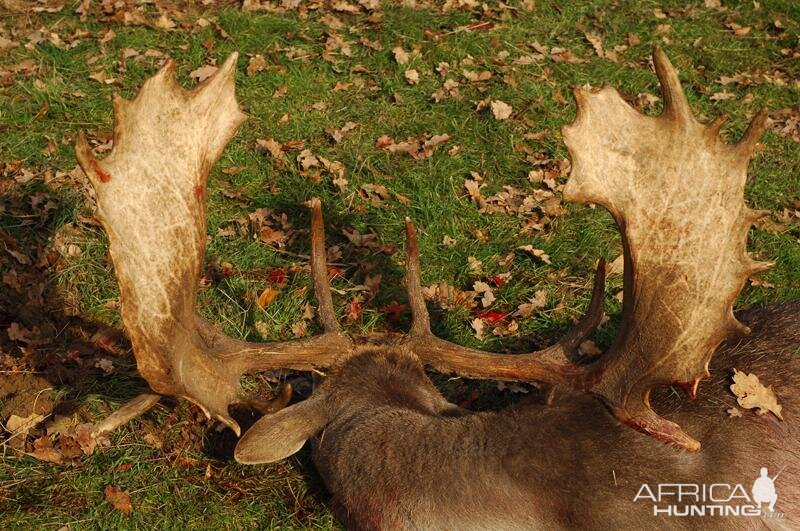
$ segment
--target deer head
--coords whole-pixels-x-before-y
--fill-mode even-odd
[[[413,322],[401,344],[434,370],[472,378],[546,382],[587,391],[599,397],[619,420],[641,431],[689,450],[699,450],[699,443],[649,408],[649,392],[655,386],[678,383],[693,397],[715,347],[729,334],[748,332],[733,316],[732,305],[748,276],[770,265],[753,261],[745,251],[747,231],[760,214],[747,208],[742,198],[748,163],[766,121],[766,113],[758,114],[739,143],[729,146],[718,137],[722,119],[706,127],[693,117],[673,67],[659,48],[653,57],[665,104],[663,115],[649,118],[628,106],[613,88],[575,91],[579,116],[563,132],[574,166],[564,193],[568,200],[600,204],[612,214],[623,236],[625,263],[623,321],[619,336],[609,350],[592,364],[575,364],[569,354],[599,325],[603,314],[604,263],[598,265],[592,300],[584,318],[556,344],[542,351],[515,355],[485,353],[433,337],[422,293],[417,238],[412,222],[406,219],[407,285]],[[280,368],[303,370],[337,366],[356,353],[353,342],[336,323],[326,267],[321,203],[312,198],[311,256],[310,268],[324,334],[309,340],[254,345],[225,336],[195,313],[195,299],[206,239],[206,183],[209,171],[244,118],[234,98],[234,53],[211,78],[189,93],[176,85],[171,62],[146,83],[131,103],[115,98],[114,150],[104,161],[95,160],[81,135],[76,153],[96,192],[99,217],[109,236],[110,249],[121,291],[122,318],[132,342],[139,370],[157,393],[186,397],[239,434],[239,426],[229,415],[228,406],[240,398],[239,380],[243,373]],[[241,442],[258,439],[274,447],[269,460],[293,453],[325,423],[324,400],[312,398],[259,421]]]

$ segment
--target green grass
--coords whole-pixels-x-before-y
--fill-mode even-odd
[[[157,69],[159,58],[127,59],[125,73],[117,71],[123,49],[158,50],[176,60],[179,82],[190,87],[189,72],[238,50],[237,97],[249,118],[223,154],[210,179],[207,260],[231,263],[235,274],[199,292],[200,311],[230,335],[257,340],[288,338],[306,300],[290,294],[311,284],[307,275],[293,272],[275,303],[263,311],[253,303],[270,269],[300,265],[308,249],[307,235],[299,233],[282,252],[246,236],[218,237],[218,230],[260,207],[286,214],[294,229],[306,229],[310,215],[302,203],[314,195],[323,199],[329,245],[340,245],[346,275],[333,283],[341,291],[362,284],[366,274],[383,274],[382,288],[349,330],[357,333],[405,326],[390,322],[379,309],[393,300],[404,302],[402,251],[391,255],[355,248],[341,230],[375,231],[381,244],[402,247],[402,219],[409,215],[419,227],[424,283],[445,282],[467,290],[477,278],[467,268],[468,256],[480,260],[487,276],[507,271],[499,262],[518,245],[532,244],[552,257],[551,266],[517,253],[511,281],[496,291],[497,306],[514,308],[543,288],[549,292],[548,308],[521,322],[518,335],[475,339],[467,311],[435,312],[435,332],[454,341],[494,351],[531,349],[557,337],[587,305],[593,264],[601,256],[611,260],[622,252],[617,230],[606,211],[572,204],[543,231],[520,237],[524,217],[480,213],[464,194],[463,182],[475,171],[485,178],[485,197],[511,184],[530,193],[528,153],[555,160],[567,158],[559,129],[576,115],[569,87],[610,83],[626,95],[658,94],[657,80],[648,65],[652,45],[661,44],[679,70],[691,106],[705,120],[727,112],[731,118],[723,133],[731,142],[740,136],[752,115],[762,106],[774,111],[797,105],[800,95],[798,60],[800,9],[792,0],[734,4],[724,10],[706,9],[701,2],[541,2],[532,10],[468,11],[385,7],[380,18],[336,13],[346,27],[336,32],[351,44],[351,57],[335,53],[335,63],[321,57],[329,29],[321,19],[327,12],[244,13],[229,5],[203,14],[226,31],[194,25],[200,13],[186,13],[191,31],[174,32],[102,22],[97,11],[81,22],[70,4],[61,13],[0,17],[0,35],[25,43],[24,34],[41,25],[65,38],[80,29],[91,34],[66,51],[46,41],[0,54],[0,72],[31,58],[38,67],[33,75],[19,74],[0,91],[0,163],[18,160],[37,176],[23,184],[3,176],[0,226],[34,261],[32,282],[44,285],[42,311],[57,332],[45,351],[63,360],[76,319],[118,326],[117,289],[103,233],[91,220],[91,204],[80,180],[63,175],[76,167],[71,145],[80,128],[99,139],[111,133],[111,93],[131,97]],[[308,473],[306,458],[268,467],[238,467],[208,449],[211,428],[196,424],[196,411],[181,403],[177,408],[163,406],[136,425],[164,433],[164,449],[148,447],[141,429],[125,428],[114,435],[112,447],[71,466],[52,466],[9,454],[0,463],[0,508],[5,528],[251,528],[336,528],[321,501],[319,482]],[[760,259],[775,260],[776,266],[759,277],[773,287],[747,286],[738,303],[743,307],[800,298],[800,223],[777,216],[800,198],[800,144],[769,130],[750,166],[749,206],[771,210],[782,227],[775,231],[752,230],[749,248]],[[113,361],[121,368],[109,378],[88,370],[80,384],[67,380],[61,390],[87,418],[95,418],[144,389],[129,354]],[[255,149],[255,140],[300,141],[315,154],[343,163],[349,185],[340,193],[326,173],[318,185],[301,175],[291,150],[282,169]],[[450,134],[451,140],[426,160],[376,150],[376,139],[386,134],[398,141],[422,134]],[[21,311],[26,296],[1,284],[3,331],[14,321],[38,323],[36,312]],[[535,52],[533,44],[567,49],[586,61],[577,65],[544,58],[526,66],[512,60]],[[597,57],[579,27],[600,34],[606,49],[628,44],[631,33],[641,41],[620,53],[620,63]],[[413,200],[407,205],[393,199],[376,206],[358,196],[360,185],[376,183]],[[103,487],[112,483],[130,492],[135,512],[126,517],[103,500]],[[434,68],[448,61],[461,96],[436,103],[430,99],[443,81]],[[486,97],[503,100],[520,113],[512,120],[499,122],[475,104]],[[786,81],[722,86],[717,80],[745,72]],[[350,121],[359,124],[337,145],[325,131]],[[245,75],[248,57],[263,53],[268,68],[252,76]],[[466,83],[461,68],[494,72],[488,82]],[[407,66],[397,66],[390,50],[420,48]],[[622,289],[619,278],[609,281],[607,311],[618,312],[621,306],[610,296]],[[3,337],[0,346],[10,357],[21,358],[21,346]],[[26,268],[0,252],[2,274]],[[105,86],[87,77],[100,69],[120,82]],[[458,29],[482,20],[497,24],[490,32]],[[284,50],[293,46],[308,51],[309,59],[289,59]],[[402,74],[408,67],[420,71],[419,85],[409,85]],[[598,342],[607,343],[613,336],[613,323],[599,332]],[[747,35],[735,36],[727,22],[752,28]],[[734,99],[712,102],[712,95],[723,91],[735,93]],[[98,38],[110,27],[117,35],[101,47]],[[463,386],[445,385],[454,400],[465,393]],[[359,44],[360,37],[380,43],[380,52]],[[81,249],[79,257],[60,253],[69,243]],[[31,204],[36,196],[53,203],[52,209]],[[341,315],[351,293],[336,299]],[[333,92],[336,83],[353,83],[348,90]],[[245,169],[230,176],[221,171],[235,166]],[[540,139],[527,140],[524,134],[546,132]],[[445,235],[457,241],[453,247],[442,244]],[[462,146],[456,157],[447,154],[454,145]],[[483,242],[474,236],[477,229],[489,238]],[[657,19],[656,7],[669,16]],[[472,66],[456,66],[471,57]],[[285,96],[272,97],[284,85]],[[490,383],[480,387],[492,396]],[[659,103],[646,112],[661,112]]]

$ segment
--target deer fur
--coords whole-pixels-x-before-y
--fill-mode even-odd
[[[330,375],[309,399],[263,419],[247,432],[237,447],[237,459],[246,463],[275,459],[275,443],[285,445],[291,434],[302,432],[303,440],[292,440],[294,451],[301,447],[305,437],[313,437],[313,459],[332,497],[330,503],[337,517],[351,529],[640,529],[654,525],[660,528],[787,529],[800,525],[800,430],[792,414],[800,405],[796,391],[800,386],[800,301],[771,306],[739,315],[752,330],[751,336],[722,344],[711,361],[711,376],[694,402],[680,399],[666,388],[652,394],[652,406],[703,439],[703,450],[692,454],[622,426],[597,399],[578,391],[559,389],[551,406],[529,400],[499,412],[470,412],[448,403],[432,384],[415,354],[400,347],[366,347]],[[753,517],[653,517],[651,501],[632,501],[643,483],[742,484],[748,493],[762,466],[775,473],[786,464],[786,468],[775,484],[779,499],[775,510],[786,513],[782,520]],[[746,411],[741,418],[729,418],[726,409],[738,406],[729,388],[733,368],[761,375],[765,385],[773,385],[786,412],[786,421]],[[263,438],[270,431],[277,440]]]

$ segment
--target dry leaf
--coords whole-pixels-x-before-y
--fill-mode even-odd
[[[404,75],[407,82],[411,85],[415,85],[419,83],[419,74],[417,70],[413,69],[410,69],[405,71]]]
[[[347,306],[345,317],[345,324],[351,324],[358,320],[362,316],[363,307],[360,298],[354,297]]]
[[[12,437],[20,437],[24,439],[29,434],[27,433],[45,418],[41,415],[34,413],[26,417],[20,417],[14,414],[10,415],[6,423],[6,430],[10,433]]]
[[[300,338],[305,337],[307,333],[307,322],[303,320],[296,322],[291,325],[291,330],[295,337]]]
[[[403,48],[399,46],[393,49],[393,54],[396,62],[400,65],[407,64],[410,58],[409,53],[405,52]]]
[[[525,318],[530,316],[534,310],[542,308],[547,305],[548,298],[546,290],[537,290],[534,295],[534,297],[529,299],[529,301],[518,306],[518,308],[512,315],[516,317],[520,317]]]
[[[128,492],[122,490],[118,487],[113,485],[107,485],[104,490],[104,494],[105,498],[113,507],[127,515],[131,514],[133,510]]]
[[[283,150],[283,146],[278,142],[271,138],[265,140],[263,139],[257,139],[256,142],[257,145],[262,151],[267,152],[275,159],[281,159],[285,157]]]
[[[473,308],[475,305],[473,292],[463,291],[445,283],[440,283],[427,286],[422,289],[424,298],[429,301],[435,302],[441,308],[445,310],[454,309],[463,307],[469,309]]]
[[[155,23],[155,27],[160,29],[169,30],[173,29],[177,27],[177,25],[167,14],[162,12],[160,16]]]
[[[624,255],[620,254],[619,256],[612,261],[606,264],[605,272],[607,277],[618,276],[624,274]]]
[[[730,387],[731,391],[737,396],[737,401],[740,406],[746,409],[759,408],[758,413],[762,415],[770,411],[781,420],[783,420],[781,412],[782,406],[778,404],[778,400],[771,386],[768,388],[763,386],[760,382],[757,376],[751,373],[747,374],[734,368],[733,383]]]
[[[333,184],[339,189],[339,192],[344,193],[346,190],[349,181],[346,179],[342,177],[337,177],[332,180]]]
[[[52,463],[59,464],[63,463],[63,457],[61,453],[53,447],[53,443],[52,438],[48,435],[35,439],[34,444],[34,451],[29,454],[27,454],[39,460]]]
[[[493,293],[492,289],[487,283],[480,281],[476,281],[473,285],[473,289],[477,294],[481,296],[481,304],[483,308],[488,308],[496,299]]]
[[[497,120],[506,120],[511,116],[513,111],[512,106],[507,104],[500,100],[493,100],[491,103],[491,109],[494,116]]]
[[[272,289],[274,288],[266,287],[262,292],[257,299],[257,303],[259,307],[263,310],[274,302],[275,298],[280,294],[280,290]]]
[[[205,65],[191,72],[190,75],[191,78],[196,80],[197,83],[201,83],[212,76],[217,72],[218,68],[217,66],[209,65]]]
[[[113,363],[110,359],[106,358],[102,358],[95,362],[94,366],[102,370],[106,374],[110,374],[114,371],[114,367]]]
[[[277,87],[272,96],[272,98],[280,98],[284,96],[287,93],[288,89],[288,85],[281,85]]]
[[[579,344],[579,351],[586,356],[593,357],[599,356],[603,352],[592,340],[586,340]]]
[[[320,160],[312,153],[310,149],[303,149],[297,157],[297,161],[301,166],[304,171],[308,171],[311,168],[320,166]]]
[[[532,245],[524,245],[516,247],[516,249],[525,251],[529,253],[533,256],[541,260],[547,264],[552,264],[549,256],[543,250],[534,248]]]
[[[488,71],[475,72],[467,70],[463,70],[462,73],[467,80],[471,82],[478,82],[487,80],[492,77],[492,72]]]
[[[724,91],[718,92],[713,94],[709,99],[712,101],[722,101],[736,98],[736,94],[729,92]]]
[[[250,58],[246,71],[248,76],[252,76],[266,69],[266,61],[263,55],[258,54]]]
[[[474,329],[475,333],[475,337],[479,340],[483,340],[485,332],[485,324],[483,320],[479,318],[476,318],[471,321],[470,325]]]
[[[470,274],[476,276],[483,275],[483,266],[482,262],[473,256],[468,256],[467,261]]]

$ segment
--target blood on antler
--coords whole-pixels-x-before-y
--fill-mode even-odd
[[[738,144],[728,145],[718,136],[725,118],[704,126],[693,117],[675,70],[661,49],[656,48],[653,58],[665,105],[663,114],[653,118],[634,111],[611,86],[595,91],[575,90],[578,112],[575,122],[562,130],[572,161],[572,172],[563,195],[570,201],[600,204],[611,213],[622,233],[625,266],[622,326],[616,341],[602,357],[588,365],[574,365],[564,356],[595,328],[602,313],[602,279],[600,273],[588,314],[570,334],[551,349],[529,355],[505,356],[486,354],[433,338],[420,287],[416,237],[412,226],[407,221],[409,297],[414,319],[409,341],[419,356],[435,369],[472,377],[543,381],[588,391],[600,397],[618,419],[640,431],[693,452],[701,445],[677,426],[656,414],[649,406],[649,393],[653,387],[677,383],[693,398],[700,380],[708,375],[708,364],[715,348],[729,335],[750,332],[733,315],[732,305],[749,276],[772,265],[754,260],[745,252],[748,230],[763,213],[748,209],[743,200],[747,166],[768,118],[765,112],[759,112]]]
[[[240,379],[245,372],[282,368],[306,370],[331,364],[350,348],[351,340],[340,332],[334,316],[326,268],[320,202],[313,203],[312,274],[325,334],[317,338],[277,344],[252,344],[224,336],[195,312],[195,301],[206,244],[206,187],[209,171],[245,118],[235,99],[234,79],[237,54],[232,54],[212,77],[190,92],[182,89],[174,79],[174,64],[170,61],[144,85],[133,101],[114,98],[113,151],[102,161],[95,160],[83,135],[78,136],[75,155],[95,190],[98,216],[108,235],[111,255],[119,284],[122,321],[131,340],[140,373],[157,393],[184,397],[200,406],[208,416],[221,420],[239,434],[241,429],[229,414],[228,406],[239,399]]]
[[[693,398],[700,380],[708,375],[708,363],[716,347],[729,335],[750,333],[733,315],[733,304],[749,276],[772,265],[755,261],[746,253],[747,232],[762,213],[748,209],[743,200],[748,164],[768,118],[765,112],[758,113],[739,142],[729,146],[719,136],[724,117],[707,126],[695,120],[675,70],[662,50],[656,47],[652,58],[662,91],[664,110],[660,116],[648,117],[634,110],[609,86],[597,91],[575,90],[578,110],[576,121],[562,130],[571,157],[572,172],[563,194],[570,201],[600,204],[612,214],[622,234],[625,262],[622,328],[613,345],[600,360],[603,376],[590,390],[600,396],[618,419],[649,434],[690,450],[699,450],[699,443],[649,408],[649,392],[655,385],[678,384]]]
[[[572,362],[569,354],[598,326],[603,316],[604,262],[598,264],[592,300],[584,318],[555,345],[538,352],[515,355],[489,354],[433,337],[421,287],[417,234],[410,220],[406,220],[408,291],[413,323],[404,343],[434,370],[475,378],[547,382],[587,391],[599,396],[619,420],[646,433],[689,450],[699,450],[699,443],[648,407],[651,388],[670,383],[682,384],[693,397],[714,350],[728,334],[748,332],[733,316],[732,305],[748,276],[771,265],[752,260],[745,251],[748,229],[762,215],[745,207],[743,196],[747,165],[767,120],[760,112],[738,144],[728,145],[718,137],[724,119],[705,126],[694,119],[674,69],[660,49],[654,51],[654,62],[666,107],[659,117],[648,117],[631,108],[613,88],[575,91],[579,116],[562,131],[574,166],[564,194],[571,201],[600,204],[610,211],[622,233],[625,261],[623,323],[616,341],[598,361],[583,365]],[[157,393],[186,397],[239,433],[239,427],[228,413],[228,406],[239,399],[239,380],[243,373],[280,368],[304,370],[335,365],[354,353],[352,340],[340,331],[334,312],[326,266],[321,204],[313,198],[310,266],[324,334],[307,340],[266,344],[245,343],[225,336],[195,313],[195,298],[206,241],[206,184],[209,171],[244,118],[234,97],[235,54],[231,55],[214,76],[189,93],[175,83],[171,62],[146,83],[133,102],[115,99],[114,149],[104,161],[95,161],[83,136],[78,138],[77,157],[97,193],[98,215],[107,232],[121,293],[122,318],[132,342],[139,370]],[[155,402],[147,395],[132,410]]]

